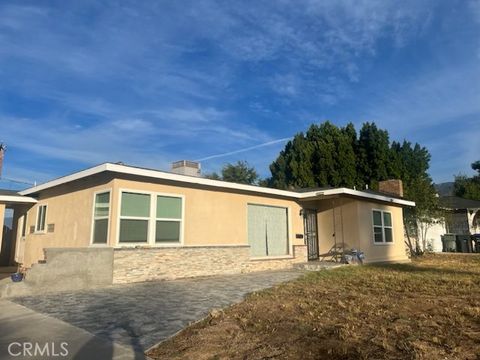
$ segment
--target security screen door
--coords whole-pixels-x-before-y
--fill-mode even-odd
[[[318,260],[319,256],[319,248],[317,232],[317,211],[310,209],[304,209],[304,224],[305,238],[307,246],[308,254],[308,260]]]
[[[248,239],[250,247],[250,253],[252,257],[276,256],[289,255],[288,232],[288,216],[287,208],[269,206],[248,204]]]

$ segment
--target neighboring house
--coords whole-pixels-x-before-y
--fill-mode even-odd
[[[202,275],[245,272],[290,267],[294,264],[319,259],[336,244],[348,249],[354,248],[364,252],[366,262],[393,261],[408,261],[404,240],[402,207],[416,205],[397,196],[342,188],[330,189],[315,189],[299,192],[281,190],[227,182],[180,174],[188,173],[191,163],[185,161],[181,167],[177,163],[173,173],[118,164],[106,163],[50,181],[14,194],[0,195],[0,213],[7,207],[14,209],[12,259],[28,268],[44,258],[44,250],[50,248],[113,248],[113,281],[117,283]]]
[[[432,226],[428,230],[427,241],[435,252],[441,252],[443,247],[441,237],[446,234],[450,234],[458,236],[468,236],[476,234],[480,234],[480,201],[461,198],[454,196],[443,196],[439,198],[439,206],[443,209],[445,214],[444,218],[440,219]]]
[[[448,196],[439,198],[440,206],[447,211],[445,220],[445,225],[447,233],[462,235],[471,235],[480,233],[480,201],[461,198],[454,196]]]

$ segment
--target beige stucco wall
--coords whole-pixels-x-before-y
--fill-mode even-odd
[[[27,224],[25,241],[23,245],[23,265],[29,267],[33,264],[44,258],[43,249],[49,247],[86,247],[90,245],[92,218],[93,200],[95,191],[112,188],[111,178],[103,176],[97,176],[88,179],[46,190],[40,193],[37,203],[27,211]],[[37,215],[38,207],[47,203],[46,227],[45,232],[39,233],[31,232],[31,227],[35,227]],[[47,230],[48,224],[54,224],[54,232],[48,232]]]
[[[13,221],[13,230],[12,239],[15,239],[15,248],[12,254],[12,263],[23,263],[24,259],[24,254],[25,238],[22,237],[22,229],[24,218],[28,211],[34,204],[17,204],[12,207],[14,212]]]
[[[111,190],[111,213],[109,225],[109,240],[108,245],[117,247],[119,202],[121,189],[168,194],[183,195],[185,200],[184,237],[184,246],[227,245],[248,245],[247,232],[247,204],[251,203],[287,207],[289,211],[289,244],[294,245],[303,245],[303,239],[296,239],[295,234],[303,234],[303,220],[300,214],[300,206],[295,201],[281,198],[258,196],[238,192],[214,190],[205,187],[193,188],[161,183],[151,183],[128,179],[114,179],[104,176],[96,177],[40,192],[39,201],[27,211],[27,234],[22,244],[23,256],[23,264],[28,267],[44,258],[43,249],[49,247],[83,247],[90,246],[91,240],[93,203],[95,192]],[[38,207],[47,203],[47,212],[46,227],[50,224],[54,224],[54,232],[32,233],[30,228],[35,226]],[[144,243],[139,246],[149,246]]]
[[[345,198],[336,199],[323,200],[315,202],[318,210],[317,215],[319,237],[319,248],[320,254],[327,253],[334,245],[336,236],[337,244],[344,243],[345,248],[359,248],[357,209],[358,201]]]
[[[261,196],[238,192],[202,187],[193,188],[163,183],[152,183],[123,179],[115,179],[113,183],[114,191],[112,214],[112,219],[117,219],[119,206],[120,190],[131,190],[178,195],[184,195],[184,246],[222,245],[248,245],[247,230],[247,207],[248,203],[287,207],[290,222],[289,237],[289,244],[296,245],[303,245],[303,239],[296,239],[294,234],[303,234],[303,219],[300,215],[300,205],[292,200],[273,197]],[[114,246],[118,245],[118,221],[113,221],[110,228],[110,244]]]
[[[407,261],[409,260],[406,254],[406,247],[404,239],[403,214],[403,208],[384,204],[365,202],[358,202],[358,210],[359,236],[361,240],[361,250],[365,252],[366,256],[366,262],[385,261]],[[373,227],[372,210],[374,209],[389,211],[392,213],[393,228],[393,243],[384,245],[373,244]]]
[[[385,204],[362,201],[346,198],[341,199],[316,201],[316,205],[318,210],[317,218],[318,222],[319,242],[320,255],[326,253],[331,249],[335,242],[333,235],[335,232],[337,240],[337,244],[344,242],[346,250],[354,248],[363,251],[366,257],[366,262],[391,261],[404,261],[408,260],[405,250],[402,208]],[[393,234],[394,240],[392,244],[374,244],[373,239],[373,224],[372,213],[373,209],[385,210],[392,212],[393,228]],[[335,212],[335,227],[334,224],[334,210]]]
[[[248,245],[247,204],[258,204],[287,207],[289,217],[289,242],[291,249],[295,245],[304,245],[303,238],[296,238],[296,234],[303,234],[303,219],[300,213],[301,205],[296,201],[291,199],[224,189],[215,189],[198,185],[183,186],[163,180],[153,180],[149,181],[133,176],[125,176],[113,179],[113,174],[105,174],[64,185],[44,191],[39,194],[39,202],[27,210],[27,235],[23,244],[24,251],[23,264],[28,267],[43,258],[43,249],[49,247],[90,247],[91,237],[94,194],[99,191],[111,190],[109,237],[108,245],[118,248],[118,221],[120,190],[143,191],[153,193],[180,195],[184,196],[184,229],[183,246],[223,246]],[[336,234],[337,242],[344,241],[347,248],[356,248],[365,252],[368,261],[407,260],[403,236],[402,209],[398,207],[367,202],[346,198],[335,200],[335,228],[333,224],[332,199],[304,203],[305,207],[318,208],[318,230],[320,253],[326,253],[334,243],[332,234]],[[387,210],[392,212],[394,227],[394,243],[387,245],[373,245],[372,212],[374,208]],[[38,207],[44,204],[48,205],[46,225],[54,224],[54,231],[37,234],[31,233],[30,228],[35,226]],[[148,244],[137,244],[142,247]]]

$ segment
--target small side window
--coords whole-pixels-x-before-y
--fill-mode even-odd
[[[47,211],[47,205],[40,205],[38,208],[37,212],[37,216],[35,232],[44,232],[45,230],[46,219]]]
[[[95,201],[93,219],[93,235],[92,244],[106,244],[108,241],[108,228],[109,224],[110,202],[110,192],[106,192],[102,193],[95,194]]]
[[[374,243],[382,244],[389,243],[393,243],[393,236],[392,217],[391,213],[387,211],[377,210],[373,210],[373,237]]]

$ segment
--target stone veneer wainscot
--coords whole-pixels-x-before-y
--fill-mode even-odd
[[[164,280],[200,276],[232,274],[279,269],[291,268],[293,264],[307,261],[307,247],[303,245],[293,245],[293,256],[285,258],[255,259],[250,259],[250,250],[248,245],[240,245],[237,246],[166,247],[162,248],[122,248],[114,250],[114,260],[113,283],[126,283],[156,280]]]

